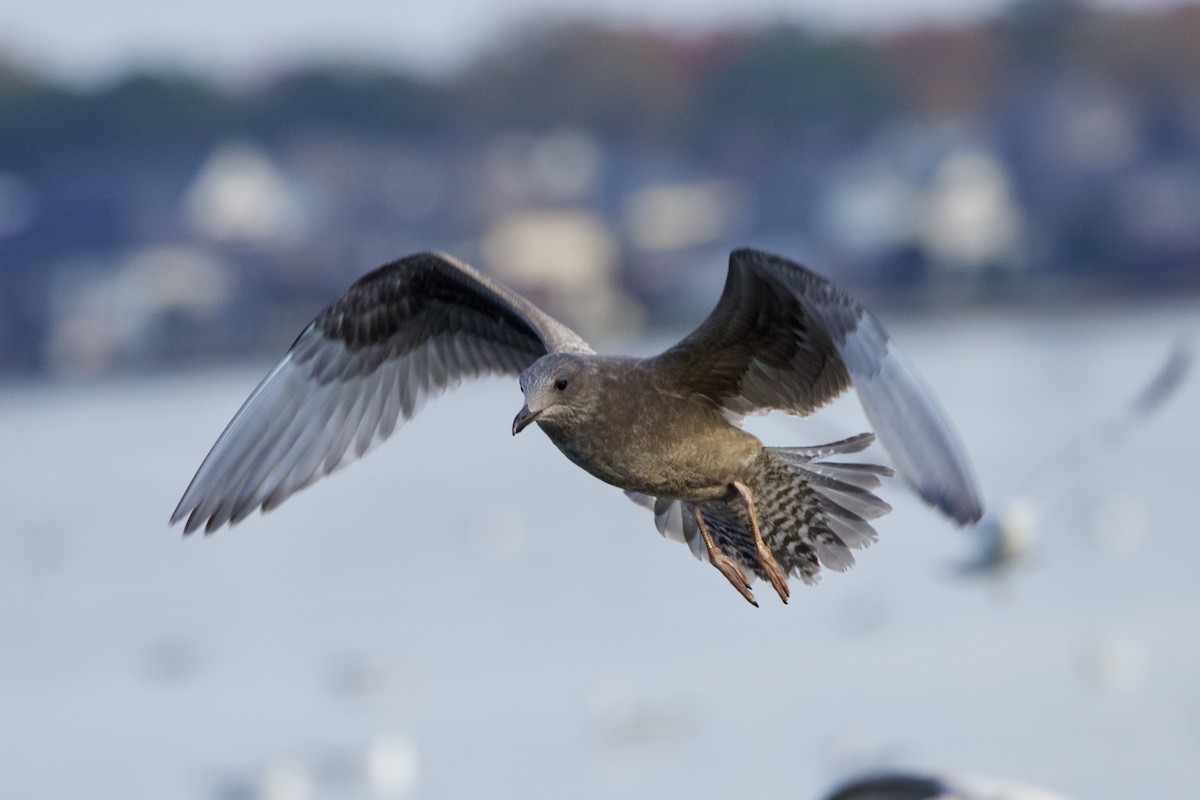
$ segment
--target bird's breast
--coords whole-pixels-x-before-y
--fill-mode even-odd
[[[631,407],[622,403],[609,414],[596,415],[585,421],[564,425],[556,421],[538,424],[567,458],[597,478],[620,488],[658,497],[698,500],[724,496],[733,481],[747,479],[750,465],[763,446],[757,438],[731,425],[717,412],[683,403]]]

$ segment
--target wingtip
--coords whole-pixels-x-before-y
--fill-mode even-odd
[[[174,527],[182,521],[183,525],[182,536],[186,538],[191,536],[202,527],[205,527],[205,535],[211,534],[218,526],[213,525],[214,519],[208,519],[206,524],[206,519],[200,516],[197,509],[186,509],[181,503],[172,514],[168,523],[168,527]]]
[[[959,527],[970,527],[978,524],[983,517],[983,508],[976,506],[964,513],[953,514],[952,517]]]
[[[183,520],[186,514],[181,501],[171,514],[167,525],[170,529],[174,527],[182,520]],[[188,535],[191,531],[185,524],[183,532],[183,535]]]
[[[984,510],[979,498],[973,493],[966,496],[941,493],[930,495],[922,492],[922,497],[931,505],[939,510],[956,523],[957,527],[968,527],[976,524],[983,518]]]

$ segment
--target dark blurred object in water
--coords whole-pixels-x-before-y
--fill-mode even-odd
[[[975,777],[940,775],[903,772],[890,772],[854,779],[825,796],[824,800],[1069,800],[1064,796],[1041,789],[1009,782]]]

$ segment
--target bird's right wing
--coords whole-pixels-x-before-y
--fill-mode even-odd
[[[204,526],[206,533],[239,521],[258,508],[269,510],[298,490],[366,453],[419,410],[424,401],[468,378],[490,373],[516,374],[547,352],[592,350],[578,335],[514,292],[446,255],[425,253],[406,257],[367,274],[313,320],[240,408],[205,459],[171,517],[172,524],[186,518],[185,534]]]
[[[749,248],[731,252],[726,285],[716,307],[700,326],[672,348],[645,361],[659,378],[662,389],[703,397],[736,415],[777,409],[804,417],[853,386],[881,444],[894,460],[898,473],[923,499],[962,525],[978,521],[983,507],[969,461],[955,431],[919,374],[891,339],[880,323],[849,295],[823,277],[785,258]]]

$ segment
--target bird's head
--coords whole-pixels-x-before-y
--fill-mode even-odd
[[[533,422],[566,424],[587,410],[592,394],[591,387],[594,370],[586,357],[573,353],[552,353],[539,359],[521,373],[520,384],[525,400],[525,404],[513,421],[512,432],[514,436]]]

